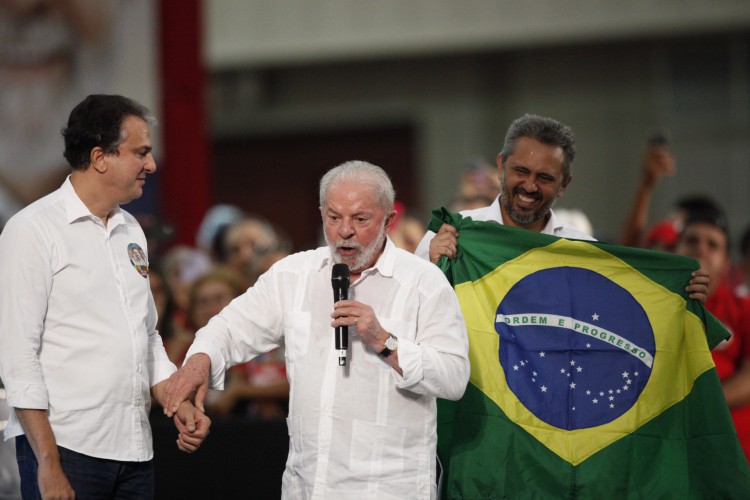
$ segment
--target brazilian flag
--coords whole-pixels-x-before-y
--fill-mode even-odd
[[[709,349],[729,334],[699,302],[688,298],[684,290],[698,262],[685,257],[601,243],[569,240],[488,222],[480,222],[440,209],[434,211],[430,227],[434,232],[445,222],[459,229],[457,258],[438,262],[455,288],[466,320],[470,347],[471,377],[464,397],[456,402],[438,401],[438,453],[443,467],[442,498],[568,498],[572,499],[649,498],[750,498],[750,470],[738,442]]]

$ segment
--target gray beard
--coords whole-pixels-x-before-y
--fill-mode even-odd
[[[506,196],[506,188],[504,180],[504,177],[501,177],[500,194],[499,198],[501,206],[502,205],[510,219],[516,224],[520,226],[527,226],[547,216],[555,202],[557,198],[553,198],[551,202],[546,206],[542,206],[539,210],[525,216],[514,209],[510,200]]]
[[[386,237],[385,225],[383,225],[377,237],[370,246],[363,248],[361,245],[352,243],[347,240],[340,240],[338,246],[329,241],[327,235],[324,236],[331,252],[334,263],[343,263],[347,264],[352,272],[359,273],[365,270],[367,266],[371,263],[375,256],[383,247]],[[360,250],[360,253],[354,258],[353,262],[346,262],[335,250],[341,246],[351,246]]]
[[[504,196],[501,196],[501,201],[510,219],[515,223],[521,226],[529,225],[535,222],[544,217],[544,215],[541,210],[527,215],[523,215],[515,210],[510,202],[506,200]]]

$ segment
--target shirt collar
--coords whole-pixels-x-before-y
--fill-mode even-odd
[[[487,207],[488,213],[488,220],[492,220],[499,221],[499,223],[504,225],[503,218],[500,206],[499,196],[495,198],[492,204]]]
[[[387,277],[392,277],[393,275],[395,263],[395,245],[390,238],[391,237],[386,236],[386,241],[384,249],[380,256],[372,268],[366,271],[368,274],[376,270],[379,271],[382,276]]]
[[[550,217],[545,227],[542,232],[545,234],[551,234],[553,235],[564,227],[564,222],[557,217],[552,209],[550,209]]]
[[[70,180],[70,176],[68,176],[62,185],[61,189],[67,221],[70,224],[84,218],[90,218],[94,220],[100,219],[93,215],[76,193],[74,188]],[[108,227],[112,228],[125,223],[124,216],[119,206],[116,205],[108,219]]]

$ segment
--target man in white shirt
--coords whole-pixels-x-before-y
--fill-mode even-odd
[[[9,220],[0,237],[0,259],[5,265],[0,277],[0,374],[6,386],[8,403],[13,409],[4,438],[15,437],[23,498],[153,498],[152,438],[148,418],[152,396],[161,403],[166,379],[176,370],[165,353],[156,325],[156,310],[149,286],[145,235],[136,220],[118,206],[141,196],[147,174],[155,172],[147,110],[139,104],[122,96],[90,95],[73,109],[64,132],[65,156],[73,170],[60,189],[26,207]],[[178,447],[187,453],[195,450],[206,436],[210,421],[189,403],[177,410],[175,422],[179,430]],[[132,254],[143,255],[143,259],[131,263]]]
[[[462,396],[469,378],[468,341],[456,295],[438,268],[394,246],[386,234],[394,219],[394,190],[386,173],[378,167],[361,161],[344,163],[328,172],[320,182],[320,208],[328,246],[292,255],[276,263],[253,287],[235,300],[198,332],[183,367],[174,374],[165,390],[167,413],[196,390],[195,403],[200,409],[208,386],[220,389],[226,369],[284,344],[290,388],[289,420],[290,449],[282,484],[283,499],[352,499],[427,499],[436,497],[436,397],[456,400]],[[350,268],[349,300],[333,301],[331,283],[333,264],[344,263]],[[346,366],[339,366],[338,352],[334,347],[334,327],[347,326],[351,332]]]
[[[565,238],[588,240],[594,240],[591,236],[570,226],[555,216],[552,206],[556,200],[564,195],[565,190],[573,179],[572,168],[575,156],[575,138],[571,128],[556,120],[536,115],[527,114],[512,122],[506,134],[504,144],[496,159],[501,184],[499,197],[489,206],[460,213],[477,221],[489,221]],[[427,231],[414,254],[435,264],[442,255],[452,258],[456,256],[458,230],[449,224],[443,224],[437,232]],[[705,269],[697,270],[686,288],[691,297],[705,303],[709,278]]]

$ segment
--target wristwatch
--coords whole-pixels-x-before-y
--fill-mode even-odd
[[[390,335],[385,341],[385,346],[383,350],[378,353],[379,356],[386,358],[392,354],[396,350],[398,346],[398,340],[394,335]]]

